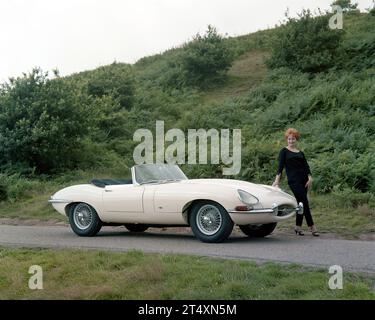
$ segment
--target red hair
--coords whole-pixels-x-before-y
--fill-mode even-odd
[[[287,139],[290,135],[294,136],[296,140],[299,140],[300,136],[300,135],[299,131],[293,128],[288,128],[285,132],[284,137],[285,135],[285,139]]]

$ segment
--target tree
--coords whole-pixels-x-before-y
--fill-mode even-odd
[[[373,16],[375,16],[375,0],[373,0],[372,3],[372,8],[368,8],[369,13]]]
[[[87,88],[89,95],[96,97],[101,97],[105,95],[109,95],[118,100],[122,108],[127,109],[131,109],[134,101],[134,78],[130,66],[128,65],[114,63],[108,66],[101,67],[93,71],[88,82]]]
[[[287,23],[281,27],[272,44],[272,53],[270,58],[267,62],[268,66],[272,68],[287,67],[304,72],[315,73],[325,71],[335,65],[339,50],[342,36],[342,30],[331,30],[329,27],[329,15],[325,15],[313,16],[309,10],[304,10],[297,19],[288,17]]]
[[[330,5],[333,6],[340,6],[344,12],[347,11],[356,10],[358,6],[358,3],[352,3],[351,0],[336,0]]]
[[[12,166],[27,168],[34,168],[40,173],[48,173],[64,168],[73,168],[79,160],[81,139],[87,132],[90,121],[90,113],[84,100],[74,86],[70,85],[62,78],[48,79],[48,73],[44,73],[39,69],[34,69],[31,73],[15,79],[11,79],[8,83],[3,84],[0,90],[0,164],[3,169]]]
[[[215,27],[209,25],[205,35],[201,36],[199,33],[194,37],[192,41],[184,45],[181,53],[179,57],[179,62],[181,65],[181,70],[186,84],[190,85],[205,86],[211,81],[218,80],[222,80],[225,76],[226,71],[230,68],[233,58],[230,50],[221,35],[219,35]]]

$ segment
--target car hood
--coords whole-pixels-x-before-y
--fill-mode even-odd
[[[279,196],[285,196],[294,199],[294,197],[279,188],[274,187],[262,184],[257,184],[245,181],[240,180],[228,179],[189,179],[187,180],[182,180],[181,183],[188,184],[196,184],[201,186],[204,185],[220,185],[236,189],[241,189],[254,195],[258,197],[261,196],[273,194],[274,196],[278,195]]]

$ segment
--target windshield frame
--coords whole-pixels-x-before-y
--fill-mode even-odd
[[[132,167],[132,178],[135,185],[154,184],[172,182],[174,182],[188,179],[187,177],[181,169],[177,164],[139,164],[141,165],[136,165]],[[150,168],[154,167],[156,171],[165,168],[167,169],[170,168],[177,171],[180,176],[181,177],[171,177],[169,176],[164,179],[154,179],[150,180],[142,181],[139,176],[139,171],[145,168],[146,167]],[[173,175],[173,172],[170,172],[171,175]]]

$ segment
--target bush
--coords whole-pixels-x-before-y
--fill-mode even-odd
[[[109,66],[99,68],[93,71],[87,85],[88,94],[97,97],[110,96],[113,98],[118,100],[121,107],[125,109],[131,109],[134,101],[134,79],[131,68],[131,66],[115,63]]]
[[[370,208],[374,208],[375,206],[375,197],[373,193],[367,192],[363,193],[359,193],[357,189],[351,188],[347,188],[341,189],[337,187],[336,187],[332,189],[332,196],[338,200],[340,205],[346,207],[355,208],[362,205],[369,204]]]
[[[277,172],[277,166],[278,154],[282,146],[268,143],[267,142],[268,139],[260,137],[257,139],[251,137],[246,143],[245,147],[243,148],[242,155],[242,170],[238,177],[242,180],[245,180],[256,183],[268,184],[272,184]]]
[[[374,154],[370,153],[359,155],[350,150],[344,150],[346,151],[331,153],[326,153],[317,159],[313,159],[311,162],[312,171],[315,178],[314,181],[314,190],[322,193],[331,191],[335,188],[341,189],[346,188],[352,188],[362,192],[375,192],[373,182],[375,178],[375,159]]]
[[[12,202],[22,199],[29,198],[39,193],[47,188],[47,183],[40,180],[34,180],[21,177],[19,174],[10,174],[12,175],[4,174],[0,174],[0,200],[8,200]]]
[[[0,201],[3,201],[7,199],[8,198],[7,187],[6,183],[5,182],[1,177],[0,180]]]
[[[342,11],[347,11],[356,10],[358,6],[358,3],[352,3],[351,0],[337,0],[333,2],[332,5],[336,5],[339,6],[344,10]]]
[[[0,165],[5,168],[16,166],[34,168],[40,173],[52,172],[64,168],[74,167],[79,160],[76,156],[81,145],[81,138],[87,133],[90,120],[90,112],[85,100],[73,85],[69,85],[61,78],[51,80],[47,78],[48,74],[36,68],[28,75],[15,79],[11,79],[9,83],[4,84],[0,91]]]
[[[371,32],[362,35],[359,39],[354,37],[343,43],[343,49],[346,55],[344,64],[345,68],[355,70],[360,70],[368,68],[375,67],[375,34]]]
[[[309,10],[305,10],[299,15],[299,19],[289,17],[286,24],[282,26],[275,37],[272,47],[272,52],[271,56],[267,62],[268,66],[272,68],[288,67],[303,72],[315,73],[325,71],[336,65],[342,34],[342,30],[331,30],[329,27],[329,15],[313,16]]]
[[[226,72],[230,67],[233,59],[232,54],[225,42],[222,36],[218,34],[216,29],[212,26],[208,26],[208,30],[204,36],[197,34],[192,41],[186,44],[180,54],[178,62],[181,66],[181,70],[184,81],[187,85],[200,86],[207,86],[212,81],[222,81],[225,77]]]

